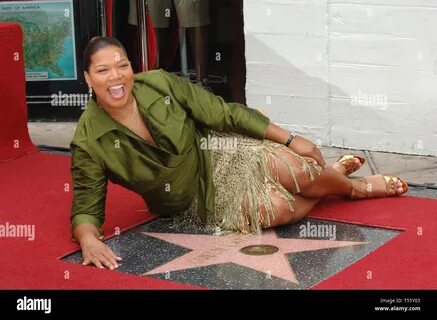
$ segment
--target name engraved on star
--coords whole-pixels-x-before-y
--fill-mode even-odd
[[[237,248],[241,246],[241,244],[251,240],[254,237],[251,235],[243,235],[245,236],[236,237],[231,240],[229,244],[224,244],[221,246],[215,247],[211,249],[199,251],[198,253],[188,260],[191,263],[196,263],[208,261],[217,258],[222,254],[226,252],[231,248]]]

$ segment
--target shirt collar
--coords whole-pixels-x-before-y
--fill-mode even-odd
[[[117,122],[102,108],[98,106],[94,98],[92,98],[88,101],[86,109],[90,116],[92,132],[92,135],[95,140],[102,136],[106,133],[113,130],[117,130],[118,128]],[[133,94],[137,101],[138,108],[146,111],[151,104],[163,96],[152,86],[152,84],[147,82],[144,76],[145,73],[135,75],[134,79]]]

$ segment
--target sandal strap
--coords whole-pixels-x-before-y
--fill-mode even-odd
[[[398,177],[391,175],[386,174],[382,174],[383,177],[385,181],[386,189],[386,196],[389,197],[393,197],[401,195],[396,193],[396,185],[398,181],[401,181],[403,190],[402,194],[408,191],[408,185],[405,181]],[[366,193],[364,197],[362,198],[369,198],[372,191],[372,186],[368,181],[366,178],[361,178],[359,179],[354,179],[355,182],[355,180],[364,182],[366,186]],[[350,196],[350,199],[356,199],[355,197],[356,189],[354,184],[352,182],[352,188]],[[376,196],[379,197],[381,196]]]
[[[408,191],[408,184],[397,176],[383,174],[384,179],[386,184],[386,194],[388,197],[392,197],[397,196],[396,191],[396,185],[399,180],[402,184],[403,191],[404,190],[406,190],[402,193],[404,193]]]
[[[383,175],[384,178],[386,186],[386,194],[388,197],[392,197],[396,195],[396,184],[395,179],[391,176]]]
[[[338,160],[336,161],[343,165],[346,170],[346,174],[349,175],[354,172],[359,168],[356,163],[354,159],[356,158],[360,160],[361,165],[363,165],[365,161],[365,158],[357,156],[346,154],[348,155],[344,155],[340,156]]]

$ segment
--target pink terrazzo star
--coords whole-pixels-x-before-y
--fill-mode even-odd
[[[343,247],[364,244],[364,242],[325,240],[294,239],[278,238],[274,230],[268,230],[262,235],[229,234],[224,236],[183,234],[169,233],[153,233],[143,232],[143,234],[191,249],[192,251],[147,272],[143,275],[155,274],[225,263],[232,263],[247,267],[291,282],[298,283],[287,257],[288,253],[319,250],[322,249]],[[279,248],[276,253],[264,255],[247,255],[239,250],[250,245],[267,245]]]

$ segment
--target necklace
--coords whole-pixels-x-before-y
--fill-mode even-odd
[[[139,112],[137,102],[135,98],[133,98],[132,111],[128,114],[119,119],[115,118],[113,119],[117,121],[140,137],[148,143],[157,146],[152,136],[150,136],[148,129],[144,123],[141,116],[137,116]],[[129,120],[125,120],[128,116]]]
[[[134,122],[132,121],[136,119],[136,115],[138,112],[138,108],[137,103],[135,98],[133,98],[132,109],[132,110],[130,113],[119,118],[114,117],[115,120],[125,124],[130,124]],[[128,118],[128,120],[125,119]]]

